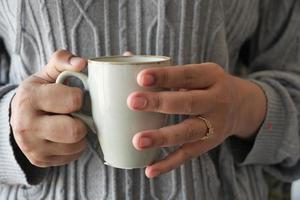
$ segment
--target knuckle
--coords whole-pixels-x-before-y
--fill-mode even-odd
[[[218,89],[214,89],[213,91],[212,89],[210,101],[212,105],[217,105],[218,101],[223,100],[219,98],[221,97],[218,91]]]
[[[28,106],[28,101],[30,104],[30,99],[32,95],[30,95],[30,91],[33,89],[30,87],[26,85],[28,84],[21,84],[18,88],[15,97],[13,97],[12,104],[12,109],[15,108],[20,109],[24,107]]]
[[[169,143],[169,139],[167,135],[162,131],[159,129],[158,132],[159,137],[160,135],[159,140],[159,145],[162,146],[167,146]]]
[[[212,100],[215,105],[221,106],[225,108],[226,106],[226,108],[232,104],[232,99],[230,95],[229,96],[230,92],[231,91],[225,92],[224,93],[224,89],[220,87],[216,87],[214,93],[213,92],[214,98],[213,96]]]
[[[154,102],[153,109],[157,112],[161,111],[163,108],[163,99],[161,95],[159,94],[158,94],[154,96]]]
[[[211,68],[216,69],[221,67],[216,63],[210,62],[209,62],[206,64],[209,65]]]
[[[185,95],[184,98],[183,108],[185,113],[188,114],[192,114],[195,110],[194,111],[195,105],[194,97],[193,97],[189,95]]]
[[[198,97],[195,93],[190,94],[192,95],[187,95],[188,98],[189,96],[189,101],[188,99],[189,107],[188,105],[189,110],[189,114],[196,114],[198,110],[198,106],[199,102]]]
[[[11,119],[20,118],[24,115],[24,112],[33,112],[35,108],[33,104],[33,101],[36,96],[35,91],[34,93],[35,87],[35,86],[22,83],[18,88],[16,94],[12,99],[11,106]]]
[[[18,96],[23,96],[28,93],[28,89],[27,85],[23,83],[24,84],[22,84],[18,87],[17,92]]]
[[[50,59],[50,63],[55,63],[61,59],[62,55],[68,52],[69,51],[62,49],[60,49],[58,50],[52,54],[51,58]]]
[[[168,85],[170,81],[170,77],[168,72],[167,69],[162,68],[161,73],[160,80],[158,80],[161,86],[162,85]]]
[[[33,120],[35,120],[31,117],[23,117],[22,111],[20,110],[14,114],[12,114],[12,117],[10,121],[11,127],[13,131],[13,133],[16,133],[22,135],[22,136],[25,135],[33,129]]]
[[[224,73],[224,70],[219,64],[215,63],[209,63],[209,64],[211,67],[214,73],[218,74],[219,75]]]
[[[22,119],[21,116],[22,116],[21,112],[18,112],[14,114],[12,112],[10,123],[12,130],[12,132],[18,136],[22,137],[26,135],[27,135],[27,133],[31,131],[32,127],[32,119],[30,118],[31,117]]]
[[[174,132],[174,134],[172,134],[174,141],[178,144],[182,143],[182,135],[185,133],[178,132]]]
[[[185,67],[183,70],[184,82],[184,88],[188,88],[192,85],[195,78],[195,75],[194,68],[189,67]]]
[[[183,122],[185,126],[184,125],[185,129],[185,135],[184,139],[186,142],[189,141],[194,140],[199,134],[195,127],[194,123],[190,120],[187,120]]]
[[[18,118],[14,118],[11,123],[12,128],[13,132],[17,134],[18,135],[23,136],[28,132],[29,128],[28,123],[26,123],[26,121],[21,119],[20,117],[16,117]]]
[[[199,132],[193,129],[194,130],[190,130],[190,131],[186,133],[185,137],[185,141],[190,142],[188,141],[192,141],[198,138]]]

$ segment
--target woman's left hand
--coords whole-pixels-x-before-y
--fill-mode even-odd
[[[235,77],[227,73],[218,65],[214,63],[204,63],[202,64],[194,64],[182,66],[173,66],[167,67],[146,69],[140,72],[137,79],[139,85],[143,87],[154,87],[172,89],[167,91],[157,92],[136,92],[131,94],[128,98],[128,105],[131,109],[139,111],[156,112],[170,114],[175,114],[190,115],[190,117],[180,123],[155,130],[148,130],[137,133],[133,139],[133,143],[136,149],[141,150],[156,147],[165,147],[181,145],[177,150],[168,155],[162,160],[152,164],[146,168],[146,175],[150,178],[152,178],[176,168],[183,164],[187,161],[200,155],[212,149],[220,144],[228,137],[232,135],[246,139],[254,136],[264,119],[266,111],[266,98],[261,88],[252,82]],[[210,122],[215,133],[209,138],[202,140],[208,132],[207,123],[196,116],[201,116]]]

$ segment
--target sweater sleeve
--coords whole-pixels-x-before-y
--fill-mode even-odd
[[[19,184],[26,185],[37,184],[42,181],[45,176],[47,175],[48,169],[44,169],[33,166],[27,159],[20,149],[19,149],[14,140],[10,125],[10,104],[15,92],[17,85],[10,84],[9,73],[9,57],[6,51],[5,52],[4,44],[1,40],[1,36],[3,33],[1,27],[5,27],[3,21],[0,16],[0,184]]]
[[[10,104],[11,100],[15,93],[16,85],[7,84],[0,88],[0,149],[0,183],[5,184],[20,184],[24,185],[37,184],[42,181],[47,174],[48,170],[40,168],[34,166],[30,163],[16,144],[14,140],[9,121],[10,119]],[[1,65],[0,68],[1,71]]]
[[[266,0],[261,3],[260,12],[261,14],[258,29],[256,33],[249,43],[249,51],[248,64],[250,72],[249,78],[258,84],[264,91],[267,98],[267,112],[266,117],[256,137],[253,142],[248,142],[240,140],[236,138],[231,138],[231,145],[234,156],[240,164],[245,165],[255,164],[263,166],[264,170],[280,179],[284,181],[291,181],[300,177],[300,131],[299,127],[300,117],[299,113],[300,109],[300,1],[296,0],[279,1],[275,3],[271,0]]]

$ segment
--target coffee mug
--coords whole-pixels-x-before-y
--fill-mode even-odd
[[[156,129],[166,126],[167,116],[161,113],[134,111],[129,109],[127,105],[127,98],[133,91],[160,91],[163,89],[151,88],[146,88],[140,87],[137,83],[137,76],[140,71],[147,68],[169,66],[171,62],[169,57],[144,55],[135,55],[133,56],[111,56],[95,58],[88,61],[88,76],[82,73],[67,71],[62,72],[57,78],[56,83],[63,83],[68,77],[76,77],[82,81],[85,89],[90,92],[91,100],[92,117],[79,113],[72,113],[72,115],[81,119],[89,126],[91,130],[97,134],[104,158],[106,164],[118,168],[129,169],[138,168],[142,168],[152,163],[157,156],[159,149],[155,148],[140,151],[135,149],[132,143],[132,139],[135,134],[143,130]]]

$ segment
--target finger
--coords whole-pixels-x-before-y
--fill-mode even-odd
[[[128,97],[127,101],[128,107],[134,110],[148,111],[153,112],[157,112],[169,114],[201,114],[209,112],[213,108],[214,102],[216,98],[212,92],[208,92],[205,90],[194,90],[192,91],[175,91],[153,92],[139,92],[133,93]]]
[[[40,84],[35,87],[34,90],[30,96],[30,100],[31,104],[35,109],[47,112],[63,114],[74,112],[78,110],[82,107],[83,101],[83,91],[79,88],[74,87],[70,87],[60,84]]]
[[[87,130],[85,124],[79,119],[66,115],[46,115],[44,116],[39,118],[37,122],[36,123],[38,127],[36,128],[37,132],[36,134],[39,138],[53,142],[68,144],[71,144],[76,143],[80,141],[86,136],[87,132]]]
[[[131,51],[127,51],[123,53],[123,56],[133,56],[134,55]]]
[[[84,151],[71,155],[61,156],[47,156],[40,154],[36,154],[26,155],[26,156],[31,163],[36,166],[43,168],[54,166],[61,166],[67,164],[68,164],[73,161],[78,159],[82,154]]]
[[[172,146],[179,145],[192,142],[197,141],[204,137],[208,131],[208,129],[204,121],[197,118],[190,118],[178,124],[165,127],[155,130],[150,130],[141,132],[136,134],[133,138],[133,144],[136,149],[141,150],[148,148],[157,147],[167,147]]]
[[[86,138],[83,138],[82,140],[76,143],[71,144],[59,143],[52,142],[46,141],[44,146],[43,151],[46,152],[50,153],[52,155],[58,155],[56,156],[63,155],[73,155],[81,152],[86,148],[86,144],[87,144]]]
[[[53,166],[60,166],[68,164],[73,161],[78,160],[82,154],[83,154],[84,150],[83,151],[73,155],[63,156],[51,156],[49,159],[52,167]]]
[[[161,174],[166,173],[172,170],[177,168],[181,165],[185,163],[185,162],[194,158],[208,151],[214,147],[214,141],[210,139],[208,139],[204,141],[199,141],[183,145],[183,146],[170,154],[165,158],[164,159],[153,164],[147,167],[145,172],[147,177],[152,178],[153,178]]]
[[[55,82],[56,79],[61,72],[66,70],[71,71],[82,71],[87,64],[87,62],[85,59],[75,56],[68,51],[66,50],[57,50],[52,56],[49,61],[49,62],[42,71],[36,74],[36,76],[40,78],[49,82]]]
[[[181,88],[192,89],[207,88],[211,86],[215,83],[216,79],[216,72],[220,72],[224,70],[216,64],[210,63],[204,63],[202,64],[195,64],[180,66],[176,66],[156,68],[151,68],[143,70],[139,73],[137,78],[139,85],[147,87],[147,86],[167,88]]]

